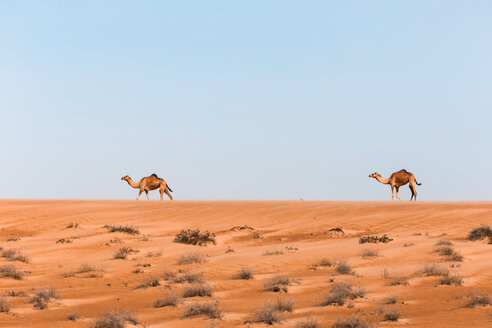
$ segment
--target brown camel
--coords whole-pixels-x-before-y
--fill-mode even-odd
[[[152,176],[142,178],[138,183],[133,182],[131,178],[127,175],[120,179],[128,182],[128,184],[134,188],[138,188],[139,192],[136,199],[137,201],[144,190],[149,201],[148,191],[152,190],[159,189],[160,193],[160,200],[163,200],[163,194],[164,192],[168,195],[171,200],[174,200],[170,193],[172,190],[167,184],[164,179],[160,178],[155,174],[150,175]]]
[[[396,189],[396,197],[401,201],[398,193],[399,191],[399,187],[408,183],[409,183],[409,187],[412,193],[412,196],[410,200],[414,199],[416,201],[417,194],[415,184],[420,186],[421,184],[417,182],[415,177],[413,173],[409,172],[404,169],[394,172],[388,179],[383,179],[381,175],[376,172],[369,175],[371,177],[377,179],[380,183],[387,184],[391,185],[392,195],[392,201],[394,198],[394,189]]]

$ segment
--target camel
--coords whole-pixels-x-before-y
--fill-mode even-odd
[[[398,193],[399,191],[399,187],[408,183],[409,183],[409,187],[412,193],[412,196],[410,200],[414,199],[416,201],[417,194],[415,184],[420,185],[422,183],[418,183],[413,173],[409,172],[404,169],[394,172],[388,179],[383,179],[381,175],[376,172],[369,175],[371,177],[377,179],[380,183],[387,184],[391,185],[392,195],[392,201],[394,198],[394,189],[396,189],[396,197],[401,201]]]
[[[163,194],[164,192],[169,196],[170,200],[174,200],[170,193],[172,190],[167,184],[164,179],[160,178],[154,173],[150,176],[142,178],[138,183],[133,182],[131,178],[127,175],[120,179],[127,181],[130,186],[134,188],[138,188],[139,192],[136,200],[138,200],[142,192],[145,191],[148,201],[149,199],[148,191],[152,190],[159,189],[160,193],[160,200],[163,200]]]

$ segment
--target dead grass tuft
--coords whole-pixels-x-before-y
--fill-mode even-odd
[[[202,232],[198,229],[193,230],[187,229],[188,230],[183,230],[175,236],[174,242],[193,245],[204,246],[208,243],[216,244],[215,234],[208,231]]]
[[[139,230],[136,228],[130,225],[124,225],[126,226],[118,225],[105,225],[104,228],[108,229],[109,234],[110,233],[119,232],[130,234],[132,235],[139,234]]]
[[[479,240],[483,239],[488,237],[489,239],[492,238],[492,230],[487,224],[483,224],[480,226],[472,229],[469,234],[467,238],[472,241]]]
[[[99,317],[91,328],[124,328],[126,323],[130,323],[134,325],[138,325],[139,323],[138,319],[132,312],[124,310],[113,312],[106,312],[99,316]]]
[[[77,312],[72,312],[67,315],[67,319],[71,321],[75,321],[74,322],[80,319],[81,317],[79,313]]]
[[[332,328],[374,328],[374,326],[368,321],[364,319],[357,316],[351,316],[344,319],[340,318],[338,318],[336,322],[332,325]]]
[[[316,319],[312,317],[308,317],[305,321],[297,322],[295,328],[321,328],[320,324],[318,323]]]
[[[386,234],[380,237],[379,237],[375,235],[373,236],[364,236],[360,237],[359,242],[360,244],[367,243],[387,243],[392,241],[393,239],[389,237]]]
[[[443,239],[439,240],[438,242],[436,242],[435,246],[450,246],[453,244],[448,240],[444,240]]]
[[[177,293],[173,292],[169,292],[164,298],[159,298],[155,300],[154,306],[155,308],[159,308],[169,306],[177,306],[178,303],[180,299],[180,297]]]
[[[155,287],[160,285],[159,280],[156,276],[152,276],[146,279],[135,287],[134,289],[138,289],[150,287]]]
[[[399,300],[398,296],[394,295],[391,295],[389,296],[385,298],[384,297],[383,303],[386,304],[397,304]]]
[[[24,273],[20,271],[18,271],[14,265],[9,264],[5,264],[0,266],[0,277],[9,277],[13,278],[17,280],[22,280]]]
[[[283,316],[279,313],[271,303],[265,303],[262,307],[256,310],[253,314],[253,322],[258,323],[265,323],[271,325],[274,323],[281,322],[279,321],[283,320]]]
[[[275,248],[273,249],[268,250],[263,253],[264,256],[279,255],[280,255],[284,254],[283,250]]]
[[[279,292],[282,291],[287,292],[288,290],[287,286],[289,286],[292,282],[291,278],[285,275],[280,275],[279,274],[275,275],[264,283],[264,290],[267,291]]]
[[[30,262],[29,261],[28,257],[24,255],[21,251],[14,249],[11,249],[7,250],[3,250],[1,254],[2,257],[6,258],[10,261],[18,261],[26,263]]]
[[[0,296],[0,312],[7,313],[10,311],[11,307],[10,303],[6,296]]]
[[[294,304],[294,300],[291,298],[282,297],[278,297],[272,304],[275,309],[280,312],[292,312]]]
[[[364,258],[370,258],[378,257],[379,253],[377,249],[373,248],[366,248],[361,252],[361,256]]]
[[[34,295],[30,297],[29,302],[31,304],[33,304],[33,307],[41,309],[45,309],[48,307],[48,303],[53,299],[55,299],[59,298],[59,296],[55,288],[53,287],[48,288],[50,289],[40,288],[36,290]]]
[[[213,303],[207,302],[193,302],[186,307],[183,316],[185,318],[194,317],[204,315],[210,318],[221,318],[222,314],[222,311],[219,306],[217,302]]]
[[[353,289],[351,285],[347,283],[342,282],[340,283],[336,283],[330,288],[330,292],[326,295],[325,300],[321,305],[339,305],[341,306],[345,304],[347,298],[351,299],[362,298],[365,296],[366,291],[362,288]]]
[[[241,279],[248,280],[253,278],[253,274],[251,269],[248,267],[242,267],[241,269],[236,272],[233,276],[233,279]]]
[[[123,247],[118,250],[118,252],[117,250],[113,256],[113,259],[126,259],[128,255],[132,254],[133,253],[137,253],[140,251],[131,248],[129,247]]]
[[[191,272],[184,270],[180,270],[177,274],[173,274],[169,275],[167,280],[171,280],[172,283],[199,283],[203,282],[203,274],[200,272]],[[165,276],[166,278],[166,273]]]
[[[431,264],[425,264],[424,268],[423,269],[423,273],[427,276],[448,276],[449,274],[449,270],[446,268],[440,265],[433,263],[429,263]]]
[[[441,280],[440,284],[443,285],[452,285],[461,286],[462,284],[462,277],[459,275],[447,275],[449,276],[444,276]]]
[[[183,290],[183,298],[193,297],[197,296],[204,297],[211,297],[213,292],[213,288],[209,285],[206,283],[195,283],[197,284],[193,284],[190,286],[186,286]]]
[[[492,303],[491,299],[488,293],[484,291],[479,291],[481,292],[474,293],[472,292],[467,295],[468,300],[465,304],[464,307],[472,308],[478,305],[481,306],[491,305]]]
[[[335,268],[338,273],[343,274],[348,274],[352,273],[352,268],[347,259],[340,259],[337,264]]]
[[[196,263],[202,263],[206,262],[206,257],[197,252],[189,252],[187,253],[182,255],[177,259],[177,263],[178,265],[182,265]]]

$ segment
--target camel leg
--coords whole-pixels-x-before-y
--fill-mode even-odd
[[[149,198],[148,192],[146,189],[145,191],[147,198],[147,200],[151,200]]]
[[[171,201],[172,199],[173,201],[173,198],[169,191],[167,187],[166,187],[164,191],[169,197]],[[162,193],[161,195],[161,201],[162,199]]]
[[[415,202],[416,200],[417,194],[415,185],[414,183],[410,183],[410,188],[412,192],[412,196],[414,199]]]
[[[399,187],[394,188],[396,189],[396,195],[397,199],[401,201],[401,197],[400,199],[398,192],[399,192]]]
[[[394,189],[393,185],[391,185],[392,197],[392,201],[394,198]]]
[[[160,200],[164,200],[163,199],[164,188],[161,186],[159,190],[160,192]]]
[[[412,194],[411,197],[410,201],[412,201],[414,196],[414,192],[411,185],[409,185],[409,189],[410,189]]]
[[[144,190],[139,190],[138,196],[137,196],[136,200],[139,200],[139,198],[141,194],[143,191]]]

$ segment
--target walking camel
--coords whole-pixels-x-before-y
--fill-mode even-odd
[[[150,176],[142,178],[138,183],[133,182],[133,180],[127,175],[121,178],[121,180],[126,180],[131,187],[139,189],[139,193],[136,199],[137,201],[144,190],[149,201],[148,191],[152,190],[159,189],[160,193],[160,200],[163,200],[163,194],[164,192],[169,196],[170,200],[174,200],[170,193],[172,190],[167,184],[164,179],[160,178],[154,173]]]
[[[385,184],[389,184],[391,186],[392,194],[392,201],[394,198],[394,189],[396,189],[396,197],[401,201],[398,193],[399,191],[399,187],[408,183],[409,183],[409,187],[412,193],[412,196],[410,200],[414,199],[416,201],[417,194],[415,184],[420,185],[422,183],[418,183],[413,173],[409,172],[404,169],[394,172],[388,179],[383,179],[381,175],[376,172],[369,175],[369,177],[375,178],[377,180],[381,183]]]

